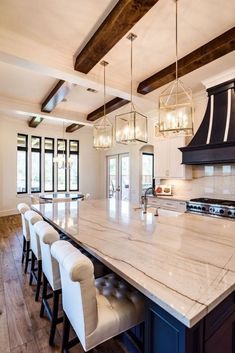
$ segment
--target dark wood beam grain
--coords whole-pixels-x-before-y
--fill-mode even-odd
[[[121,107],[130,102],[129,101],[121,98],[117,97],[112,100],[106,103],[106,114],[108,114]],[[100,118],[104,115],[104,106],[102,106],[100,107],[94,111],[88,114],[87,119],[89,121],[94,121]]]
[[[182,58],[178,62],[178,72],[179,78],[211,62],[235,50],[235,27],[231,28],[231,29],[190,53]],[[137,92],[144,95],[174,80],[175,78],[175,62],[169,66],[151,76],[143,81],[138,85]]]
[[[85,126],[81,124],[72,123],[74,124],[72,124],[67,127],[66,126],[66,131],[67,133],[71,133]]]
[[[159,1],[157,0],[119,0],[118,2],[86,45],[78,55],[75,64],[75,70],[82,72],[87,74],[108,52],[142,17]]]
[[[45,100],[44,101],[41,106],[41,111],[44,112],[49,113],[65,98],[72,88],[76,86],[76,84],[70,83],[63,80],[60,80],[52,90]]]
[[[36,128],[44,119],[40,117],[32,117],[28,122],[28,126],[32,128]]]

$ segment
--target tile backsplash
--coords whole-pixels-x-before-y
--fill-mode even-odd
[[[173,179],[169,180],[165,180],[165,183],[173,185],[173,194],[176,196],[184,196],[188,198],[201,197],[219,198],[226,199],[235,200],[235,164],[225,164],[221,165],[213,165],[193,166],[193,176],[192,180],[179,180]]]

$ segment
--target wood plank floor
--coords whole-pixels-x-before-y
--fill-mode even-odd
[[[34,302],[35,286],[30,287],[28,284],[29,276],[24,274],[21,263],[22,245],[22,233],[20,216],[16,216],[0,217],[0,353],[60,353],[60,345],[62,325],[59,325],[56,335],[54,347],[50,347],[48,343],[50,324],[47,318],[39,318],[40,303]],[[117,339],[112,339],[96,348],[95,353],[128,353]],[[69,351],[72,353],[83,353],[83,349],[78,345]]]

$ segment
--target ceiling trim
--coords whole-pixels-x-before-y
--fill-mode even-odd
[[[72,88],[76,86],[76,84],[70,83],[63,80],[60,80],[52,90],[45,100],[43,102],[41,106],[41,110],[42,112],[51,113],[53,109],[55,109],[58,104],[66,97],[71,90]]]
[[[120,108],[130,102],[128,100],[117,97],[112,100],[106,103],[105,106],[106,110],[106,114],[108,114]],[[104,116],[104,107],[102,104],[102,106],[92,112],[87,115],[87,120],[90,121],[95,121],[100,118]]]
[[[72,133],[83,127],[84,127],[84,125],[78,124],[72,123],[74,124],[72,124],[67,127],[66,128],[66,132],[68,133]]]
[[[181,77],[211,62],[235,50],[235,26],[229,30],[185,56],[178,61],[178,77]],[[175,62],[167,67],[151,76],[139,83],[137,90],[138,93],[145,95],[170,82],[175,80]]]
[[[157,0],[149,0],[145,1],[135,0],[119,0],[118,2],[105,19],[101,25],[85,46],[81,51],[76,58],[75,67],[74,65],[75,70],[87,74],[109,51],[143,16],[159,1]]]

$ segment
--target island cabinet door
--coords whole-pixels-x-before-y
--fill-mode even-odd
[[[145,353],[186,353],[186,327],[181,323],[157,305],[151,301],[147,301],[145,315],[146,313],[145,322]]]
[[[179,321],[156,304],[149,300],[146,301],[145,314],[145,353],[204,353],[203,338],[204,330],[203,321],[200,322],[192,328],[189,329]]]
[[[214,335],[205,342],[205,353],[235,353],[235,314],[232,314],[226,321],[217,331]]]

